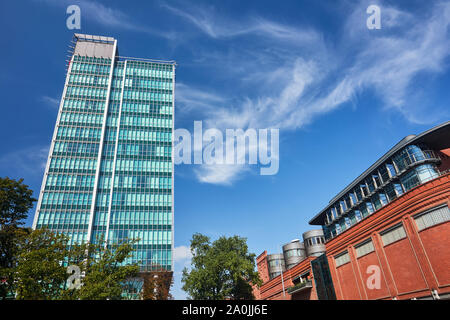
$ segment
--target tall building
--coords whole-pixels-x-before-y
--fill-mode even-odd
[[[309,222],[313,225],[321,225],[324,231],[326,242],[326,255],[337,299],[450,299],[450,170],[450,122],[446,122],[418,135],[410,135],[399,142],[330,201],[327,206]]]
[[[156,266],[172,270],[173,262],[173,182],[173,148],[175,62],[136,58],[122,57],[118,54],[117,40],[109,37],[75,34],[71,46],[65,83],[33,224],[33,228],[45,228],[66,234],[70,237],[70,244],[85,242],[94,242],[101,238],[111,245],[126,238],[140,239],[134,246],[133,256],[126,263],[137,262],[143,271],[150,270]]]

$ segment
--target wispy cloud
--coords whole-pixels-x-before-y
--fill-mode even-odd
[[[228,38],[251,34],[256,34],[280,40],[306,42],[307,41],[315,41],[319,34],[307,28],[302,29],[288,26],[256,16],[250,18],[243,21],[234,21],[222,18],[215,12],[214,7],[203,7],[195,5],[191,3],[188,6],[182,5],[175,7],[165,3],[161,5],[174,14],[182,18],[191,23],[205,34],[215,39],[224,38]]]
[[[57,99],[44,95],[39,98],[39,101],[50,107],[54,109],[58,109],[60,101]]]
[[[226,100],[225,98],[221,96],[210,91],[204,90],[197,88],[190,87],[182,83],[176,83],[176,90],[175,88],[176,96],[176,105],[181,107],[177,110],[183,113],[188,113],[197,110],[203,112],[209,112],[218,105],[224,105]]]
[[[200,182],[205,183],[209,183],[219,185],[231,185],[235,181],[239,179],[243,173],[250,170],[249,165],[242,165],[234,164],[236,165],[216,164],[208,165],[204,164],[198,168],[194,169],[197,177]]]
[[[282,46],[278,43],[269,51],[265,41],[260,48],[240,42],[243,46],[242,50],[221,54],[207,52],[205,56],[210,65],[229,75],[243,74],[239,85],[253,88],[248,96],[230,105],[222,105],[229,93],[216,93],[203,110],[207,126],[219,128],[278,128],[286,130],[296,130],[310,123],[316,118],[349,103],[356,102],[358,94],[368,90],[375,92],[383,103],[383,110],[399,112],[412,123],[430,123],[449,115],[449,109],[430,105],[425,99],[413,100],[420,88],[414,85],[417,78],[438,74],[448,69],[448,58],[450,54],[450,39],[448,30],[450,22],[450,3],[435,3],[428,12],[417,15],[389,6],[381,6],[383,20],[382,31],[369,31],[365,24],[367,2],[361,2],[345,20],[339,41],[334,47],[331,55],[327,49],[333,45],[326,43],[319,33],[310,29],[308,39],[315,52],[299,46],[297,41],[286,41]],[[279,43],[282,38],[293,40],[295,28],[262,20],[256,24],[253,20],[236,24],[231,20],[218,19],[213,10],[199,9],[185,11],[166,6],[173,12],[191,22],[208,36],[218,40],[250,33],[263,33]],[[243,167],[218,165],[195,168],[199,181],[220,184],[230,184],[242,175]],[[184,83],[183,92],[193,90],[200,99],[201,90]]]
[[[0,168],[2,168],[2,175],[8,175],[16,177],[22,177],[26,176],[32,178],[42,177],[45,168],[49,150],[49,146],[33,146],[21,149],[5,154],[0,157]]]
[[[50,5],[65,7],[72,5],[79,5],[81,10],[82,19],[86,19],[107,27],[127,30],[146,33],[150,35],[165,38],[170,40],[174,40],[178,38],[178,33],[170,31],[152,28],[145,24],[134,21],[133,18],[124,12],[118,9],[104,5],[96,1],[78,0],[79,1],[67,0],[35,0],[40,2],[44,2]]]

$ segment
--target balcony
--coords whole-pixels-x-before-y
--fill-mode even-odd
[[[362,192],[362,198],[360,199],[357,198],[356,204],[351,201],[351,206],[347,206],[346,209],[338,213],[336,218],[333,218],[330,222],[327,218],[324,225],[329,226],[337,220],[346,215],[364,202],[366,201],[370,201],[372,196],[384,188],[390,183],[396,180],[398,181],[401,176],[407,172],[412,168],[420,165],[426,163],[434,162],[435,163],[440,163],[442,160],[439,155],[435,151],[431,150],[422,150],[423,154],[421,157],[417,157],[413,154],[406,154],[401,160],[403,165],[401,170],[396,169],[397,172],[395,176],[390,176],[388,180],[382,180],[380,184],[374,184],[375,188],[371,192],[367,187],[365,192]],[[438,172],[439,176],[444,174],[447,172]],[[365,177],[360,181],[364,181]]]
[[[312,282],[311,280],[307,280],[299,283],[292,286],[287,289],[288,294],[292,294],[300,292],[312,288]]]

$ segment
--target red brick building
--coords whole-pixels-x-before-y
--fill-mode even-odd
[[[401,141],[333,199],[326,208],[310,221],[310,224],[322,225],[326,239],[326,255],[337,299],[450,299],[450,151],[450,121],[416,136],[409,136]]]
[[[254,295],[256,300],[317,300],[315,285],[311,269],[311,261],[317,257],[308,257],[292,268],[285,271],[281,274],[271,279],[269,277],[269,271],[267,263],[267,252],[265,251],[257,257],[257,261],[258,271],[263,282],[263,284],[260,288],[254,287]]]
[[[267,253],[261,254],[257,259],[258,270],[264,283],[260,288],[254,288],[255,297],[259,299],[327,299],[349,300],[384,299],[450,299],[450,121],[417,135],[410,135],[399,142],[329,202],[327,206],[311,220],[309,224],[322,226],[326,253],[317,257],[309,257],[278,276],[270,277]],[[298,284],[301,280],[308,285]]]
[[[432,296],[435,291],[439,296],[446,297],[450,292],[450,221],[443,222],[421,229],[417,222],[417,214],[436,211],[436,208],[448,208],[450,204],[450,174],[446,174],[417,187],[352,228],[327,243],[327,256],[336,293],[337,299],[407,299]],[[379,286],[366,284],[372,279],[375,272],[379,272]],[[361,253],[356,250],[361,248],[361,243],[372,243],[372,248]],[[386,241],[382,239],[390,232],[399,233],[394,239]],[[349,259],[342,259],[342,253],[347,254]],[[402,228],[404,232],[397,232]]]

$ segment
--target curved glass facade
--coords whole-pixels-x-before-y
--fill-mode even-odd
[[[439,172],[436,165],[440,163],[440,158],[433,150],[429,150],[426,145],[408,145],[399,151],[370,173],[359,180],[356,186],[341,198],[334,201],[326,211],[326,223],[322,226],[326,240],[336,236],[397,198],[415,187],[439,176]]]

